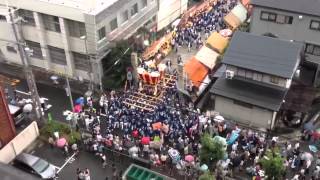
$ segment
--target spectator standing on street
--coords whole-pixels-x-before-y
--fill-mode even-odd
[[[101,153],[100,156],[102,160],[102,166],[104,169],[107,165],[107,161],[105,160],[107,160],[106,155]]]
[[[90,176],[90,172],[88,168],[86,168],[84,172],[84,178],[85,176],[84,180],[90,180],[91,179]]]
[[[51,135],[48,139],[48,143],[49,143],[52,150],[54,147],[55,142],[52,136]]]
[[[84,173],[84,172],[79,169],[81,168],[77,168],[77,173],[76,171],[78,180],[84,180],[84,176],[85,178]]]
[[[69,155],[69,151],[68,144],[65,144],[63,148],[64,150],[65,155],[68,157]]]

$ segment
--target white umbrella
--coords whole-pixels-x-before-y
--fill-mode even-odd
[[[89,90],[85,92],[85,96],[88,97],[92,95],[92,91]]]
[[[23,112],[28,113],[30,113],[31,112],[33,108],[32,104],[26,104],[25,106],[24,104],[23,111]]]
[[[301,159],[304,160],[308,160],[312,161],[313,159],[313,155],[312,154],[308,152],[304,152],[301,156]]]
[[[214,121],[218,122],[219,123],[224,121],[225,120],[223,116],[219,115],[218,115],[214,117]]]

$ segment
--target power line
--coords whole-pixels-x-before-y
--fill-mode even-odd
[[[16,43],[18,46],[19,53],[24,69],[27,82],[29,90],[31,93],[32,102],[38,119],[43,120],[40,98],[38,93],[37,88],[32,70],[29,65],[29,62],[28,55],[25,49],[25,48],[20,44],[25,42],[23,38],[22,32],[21,25],[20,23],[16,23],[14,17],[14,11],[11,9],[9,9],[9,14],[10,20]]]

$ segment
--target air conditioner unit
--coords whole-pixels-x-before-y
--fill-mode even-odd
[[[233,79],[234,75],[234,71],[228,70],[226,70],[226,79]]]

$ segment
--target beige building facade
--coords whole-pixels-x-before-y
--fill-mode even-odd
[[[152,23],[157,24],[159,8],[162,1],[158,0],[110,0],[106,1],[100,0],[29,0],[0,0],[0,51],[1,59],[14,64],[22,64],[16,42],[14,36],[9,14],[9,8],[14,12],[14,20],[15,24],[21,22],[23,38],[26,42],[25,47],[31,49],[30,58],[30,65],[42,68],[48,71],[60,74],[66,74],[75,79],[84,79],[88,80],[92,79],[95,83],[99,83],[102,76],[101,59],[108,53],[110,45],[119,40],[126,39],[133,35],[139,27]],[[176,19],[171,17],[166,22],[167,25]],[[183,12],[179,10],[179,15]]]

